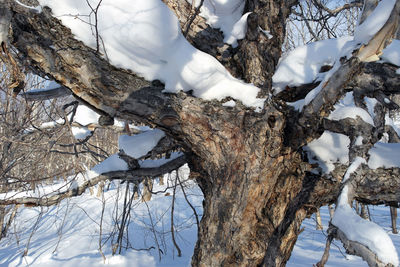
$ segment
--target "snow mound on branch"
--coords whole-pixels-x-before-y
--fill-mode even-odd
[[[103,0],[98,11],[98,31],[101,38],[100,47],[113,65],[131,70],[148,80],[160,80],[165,83],[165,92],[176,92],[193,90],[193,95],[208,100],[214,99],[221,100],[229,96],[235,99],[242,101],[245,105],[261,109],[265,99],[257,98],[259,88],[236,79],[213,57],[192,47],[182,34],[178,20],[171,10],[160,0]],[[86,1],[76,0],[59,1],[55,0],[39,0],[40,4],[49,6],[55,16],[62,20],[62,23],[71,29],[76,38],[93,48],[97,46],[96,39],[94,35],[93,16],[87,16],[92,13]],[[231,1],[227,5],[239,10],[241,5],[244,5],[244,1],[235,1],[241,4],[237,7],[231,5]],[[93,7],[97,6],[97,1],[89,1]]]
[[[297,86],[322,80],[322,79],[326,73],[320,73],[321,67],[325,65],[333,65],[339,57],[350,50],[349,44],[353,38],[349,36],[339,38],[324,40],[315,42],[302,46],[296,48],[282,57],[279,63],[276,71],[272,78],[275,93],[278,93],[285,89],[286,86]],[[345,48],[345,51],[341,51]]]
[[[395,266],[398,266],[399,262],[397,253],[392,241],[386,232],[378,225],[371,221],[365,220],[358,216],[348,203],[348,186],[346,185],[343,189],[338,201],[337,207],[331,222],[343,232],[349,240],[358,242],[366,246],[377,255],[378,259],[386,264],[391,263]]]
[[[334,110],[328,117],[328,119],[335,120],[337,121],[342,119],[349,118],[357,119],[357,117],[360,117],[363,121],[368,123],[374,126],[374,123],[372,118],[370,114],[365,110],[361,108],[355,106],[354,101],[353,94],[354,93],[350,92],[346,94],[344,98],[339,101],[340,102],[334,105]]]
[[[83,126],[86,126],[90,124],[97,124],[99,117],[101,116],[94,111],[87,107],[83,105],[79,105],[76,110],[76,113],[73,119],[73,120]]]
[[[238,43],[237,44],[237,40],[243,39],[245,37],[247,30],[247,19],[251,12],[248,12],[242,16],[241,19],[234,24],[231,34],[229,36],[225,37],[224,42],[225,42],[232,45],[233,48],[237,47]]]
[[[362,24],[360,24],[355,28],[354,37],[355,42],[363,44],[367,44],[372,37],[381,29],[388,19],[395,4],[397,0],[383,0],[378,3],[377,7],[373,11],[365,20]]]
[[[223,32],[224,36],[224,42],[232,45],[232,47],[237,47],[237,40],[244,39],[247,28],[247,18],[250,13],[247,13],[242,16],[244,9],[245,5],[245,1],[241,0],[204,0],[202,7],[200,9],[200,16],[206,19],[207,23],[214,28],[219,29]],[[201,0],[193,0],[195,7],[199,7]],[[192,0],[186,0],[188,3],[192,4]]]
[[[391,168],[400,167],[400,143],[385,143],[377,142],[368,152],[370,156],[368,163],[369,168],[376,169],[381,167],[386,168]]]
[[[154,148],[157,144],[165,135],[163,131],[156,129],[148,131],[133,136],[125,135],[121,135],[119,138],[119,149],[122,149],[128,155],[136,159],[146,155],[150,151]]]
[[[314,140],[304,147],[304,150],[307,151],[310,163],[318,163],[324,173],[328,173],[335,169],[334,163],[348,164],[349,160],[349,155],[348,157],[349,150],[350,140],[348,136],[342,134],[334,133],[329,131],[325,131],[318,139]]]
[[[96,174],[96,176],[101,175],[101,174],[113,171],[123,171],[128,170],[128,166],[126,162],[119,158],[118,154],[113,154],[102,162],[98,164],[91,169],[91,174]],[[93,177],[88,177],[91,178]]]

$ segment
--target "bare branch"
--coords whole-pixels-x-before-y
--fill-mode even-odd
[[[70,95],[72,95],[72,92],[68,89],[62,86],[51,89],[45,90],[32,90],[25,92],[21,94],[26,100],[31,101],[40,101],[52,99]]]
[[[352,3],[347,3],[342,6],[338,7],[334,9],[330,9],[319,0],[312,0],[313,3],[318,7],[322,9],[327,12],[330,16],[335,16],[339,13],[345,10],[346,10],[357,7],[362,7],[362,1],[359,0],[351,2]]]
[[[82,195],[87,188],[94,186],[103,181],[117,179],[140,183],[145,177],[156,178],[164,174],[177,169],[186,163],[186,157],[183,155],[164,164],[158,167],[152,168],[143,168],[125,171],[116,171],[105,173],[92,179],[86,181],[78,187],[71,188],[63,192],[47,196],[37,197],[32,197],[12,198],[0,200],[0,205],[24,204],[30,206],[49,206],[54,205],[66,198]]]

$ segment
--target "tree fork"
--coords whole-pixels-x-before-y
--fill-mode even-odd
[[[307,166],[302,160],[299,153],[283,146],[283,132],[285,121],[284,115],[273,107],[267,107],[263,115],[234,108],[229,113],[214,105],[206,104],[197,112],[183,108],[179,115],[181,128],[196,157],[200,158],[196,166],[193,166],[200,175],[197,180],[204,193],[204,211],[197,242],[192,262],[192,266],[256,266],[260,265],[271,266],[284,266],[289,257],[300,230],[300,226],[307,213],[303,207],[308,199],[307,195],[312,191],[305,181]],[[183,107],[189,107],[183,103]]]

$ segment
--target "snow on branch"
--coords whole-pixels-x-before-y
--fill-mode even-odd
[[[186,40],[181,31],[178,20],[174,14],[163,2],[158,0],[137,1],[126,1],[126,5],[122,11],[119,5],[110,0],[102,1],[97,13],[98,19],[96,29],[104,44],[104,50],[107,54],[109,61],[115,66],[129,69],[148,80],[161,80],[165,85],[165,92],[177,93],[182,90],[186,91],[193,90],[193,95],[208,100],[216,99],[221,100],[229,96],[241,101],[246,105],[262,110],[264,99],[257,98],[260,89],[251,84],[247,84],[235,78],[213,57],[195,48]],[[75,37],[94,49],[96,48],[96,41],[93,37],[91,25],[74,17],[90,14],[90,9],[84,0],[79,4],[75,1],[40,0],[41,5],[48,6],[52,9],[53,15],[61,19],[63,24],[71,29]],[[75,16],[68,16],[64,14],[78,14]],[[239,1],[244,8],[244,1]],[[241,31],[235,28],[240,36]]]
[[[356,29],[354,38],[355,42],[363,44],[356,55],[361,61],[366,62],[379,60],[380,55],[382,54],[382,50],[391,42],[397,30],[400,11],[400,2],[395,0],[382,0],[375,9],[362,24],[357,27]]]
[[[388,263],[398,267],[399,262],[397,253],[392,241],[385,231],[376,224],[370,221],[363,219],[354,212],[349,203],[352,201],[354,194],[353,184],[352,186],[351,183],[346,183],[341,192],[334,215],[330,223],[337,228],[337,236],[342,242],[348,253],[360,256],[371,266],[386,266]]]
[[[50,206],[58,203],[63,199],[81,195],[90,187],[92,187],[103,181],[116,179],[133,182],[139,184],[146,178],[156,178],[166,173],[172,172],[182,166],[186,163],[186,159],[184,155],[179,156],[166,162],[165,163],[156,167],[140,168],[132,170],[118,170],[105,172],[100,174],[95,177],[86,180],[78,186],[75,181],[70,181],[66,184],[61,185],[60,188],[70,187],[67,189],[57,193],[57,189],[51,193],[40,196],[26,196],[20,197],[18,193],[14,196],[8,197],[12,193],[2,194],[0,200],[0,205],[23,204],[30,206]],[[88,177],[93,176],[93,169],[86,174]],[[105,167],[103,162],[103,168],[108,168],[109,166]],[[23,194],[28,194],[28,192],[24,192]]]

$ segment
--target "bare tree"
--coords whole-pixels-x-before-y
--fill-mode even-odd
[[[196,180],[204,195],[204,209],[192,262],[193,266],[283,266],[289,258],[300,231],[301,222],[321,206],[335,202],[342,189],[347,185],[347,198],[367,205],[400,201],[399,167],[370,169],[367,164],[360,164],[355,172],[346,172],[358,156],[367,159],[369,150],[385,133],[396,134],[390,127],[385,127],[385,114],[388,109],[398,108],[385,96],[398,93],[399,76],[394,65],[369,62],[377,58],[385,46],[394,36],[399,20],[400,0],[396,3],[389,18],[381,29],[365,44],[358,46],[350,57],[341,59],[332,71],[331,76],[320,86],[320,90],[312,100],[305,104],[302,110],[296,110],[286,103],[303,99],[317,84],[313,83],[286,90],[265,100],[261,113],[238,102],[233,108],[222,105],[227,99],[220,101],[197,98],[188,93],[165,94],[161,83],[149,82],[129,71],[113,66],[94,49],[75,39],[71,31],[54,18],[47,7],[38,12],[13,1],[1,1],[1,6],[11,10],[7,40],[1,41],[14,49],[13,57],[18,64],[40,75],[49,77],[71,91],[75,98],[89,106],[105,117],[115,117],[146,124],[163,130],[167,136],[154,150],[165,151],[180,149],[185,155],[157,168],[132,167],[129,171],[107,173],[75,190],[49,200],[33,199],[12,199],[2,204],[27,203],[38,205],[49,205],[82,192],[93,183],[107,179],[122,179],[137,183],[145,177],[156,177],[173,170],[187,162],[191,170],[191,177]],[[245,11],[249,11],[247,34],[235,49],[223,43],[222,33],[210,27],[186,1],[164,0],[175,13],[183,29],[189,25],[186,37],[191,44],[219,60],[232,75],[260,88],[260,98],[273,95],[272,78],[282,53],[287,20],[299,1],[278,1],[262,0],[246,1]],[[335,170],[328,174],[320,171],[310,163],[303,149],[309,142],[320,137],[325,130],[346,135],[350,138],[349,163],[336,165]],[[333,106],[347,92],[353,92],[355,102],[358,107],[367,109],[364,96],[376,99],[374,126],[359,118],[329,119]],[[382,262],[364,245],[351,240],[339,229],[332,229],[331,234],[345,242],[347,250],[363,257],[369,264],[382,266]],[[312,1],[320,12],[335,13],[318,1]],[[365,18],[375,6],[365,6],[363,13]],[[349,178],[345,185],[341,184],[347,173]],[[274,37],[269,39],[263,31],[267,31]],[[330,32],[331,25],[325,23],[326,31]],[[360,143],[356,141],[360,135],[364,140]]]

